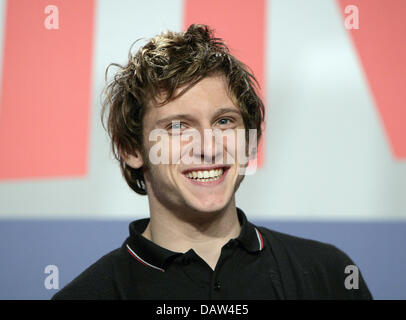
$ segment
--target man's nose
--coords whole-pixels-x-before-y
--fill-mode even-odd
[[[193,148],[193,155],[195,159],[198,158],[201,162],[206,163],[214,164],[222,155],[222,146],[216,138],[214,132],[212,128],[207,126],[197,131],[200,136],[200,145]]]

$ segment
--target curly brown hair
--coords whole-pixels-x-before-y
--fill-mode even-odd
[[[147,106],[153,102],[157,105],[163,105],[177,98],[202,79],[208,76],[218,74],[225,76],[228,86],[230,97],[241,112],[245,129],[257,129],[257,142],[261,136],[265,112],[263,103],[257,92],[259,86],[257,81],[248,67],[232,55],[223,40],[214,36],[214,32],[208,26],[192,24],[185,32],[166,32],[152,38],[132,56],[130,51],[127,64],[123,66],[115,63],[109,65],[106,71],[106,79],[108,70],[112,65],[119,68],[113,79],[106,87],[101,116],[103,125],[106,111],[108,111],[107,124],[107,130],[111,139],[111,145],[114,156],[119,161],[121,171],[126,181],[132,190],[141,195],[147,194],[144,178],[143,168],[135,169],[126,164],[123,156],[133,154],[137,149],[145,160],[146,156],[143,146],[143,118]],[[165,98],[158,103],[158,97],[162,98],[163,93]],[[178,88],[184,88],[176,94]]]

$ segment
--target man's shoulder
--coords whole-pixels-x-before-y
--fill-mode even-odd
[[[264,227],[258,227],[268,241],[270,241],[271,247],[281,249],[288,254],[290,258],[296,260],[304,268],[311,266],[323,265],[321,266],[331,265],[337,267],[337,262],[341,265],[349,265],[354,263],[350,257],[345,252],[334,245],[329,243],[288,234],[280,232]]]
[[[322,298],[326,297],[357,299],[371,299],[372,297],[360,271],[359,272],[359,284],[360,290],[346,290],[344,285],[347,274],[348,267],[350,266],[358,268],[353,261],[344,251],[329,243],[319,241],[291,235],[273,230],[265,227],[258,227],[263,236],[276,256],[278,261],[285,267],[294,268],[296,274],[309,280],[314,290],[318,294],[323,293]],[[328,292],[324,292],[326,288],[329,288]]]
[[[118,248],[103,256],[85,270],[59,291],[51,298],[54,300],[81,300],[104,299],[114,299],[117,295],[116,288],[114,284],[114,270],[119,265],[125,262],[122,248]]]

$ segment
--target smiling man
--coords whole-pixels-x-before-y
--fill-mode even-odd
[[[346,274],[347,267],[355,265],[346,254],[332,245],[295,237],[253,225],[242,210],[236,207],[235,193],[247,173],[248,159],[255,160],[255,152],[264,120],[264,106],[256,91],[256,80],[245,65],[232,56],[222,40],[214,37],[208,26],[193,25],[185,32],[168,32],[154,37],[134,55],[130,54],[128,63],[124,66],[115,65],[120,68],[107,88],[103,115],[108,113],[107,128],[111,138],[113,151],[120,164],[121,171],[130,188],[140,195],[147,195],[149,203],[149,218],[137,220],[130,224],[130,234],[121,247],[101,258],[54,296],[54,299],[372,299],[371,295],[360,273]]]

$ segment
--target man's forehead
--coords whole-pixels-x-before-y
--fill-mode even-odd
[[[204,78],[180,96],[164,104],[161,103],[167,98],[167,94],[163,92],[149,103],[147,112],[154,116],[163,117],[178,113],[191,113],[192,115],[197,113],[206,114],[210,114],[218,111],[218,109],[233,109],[239,113],[239,108],[233,103],[228,91],[228,86],[223,76],[213,76]],[[175,96],[185,88],[185,86],[177,89],[175,93]]]

